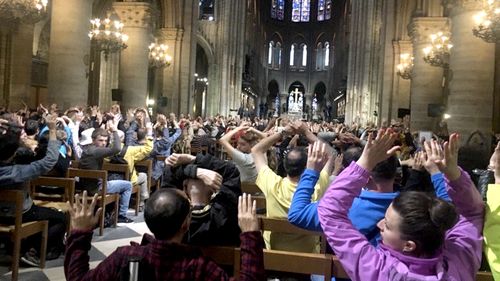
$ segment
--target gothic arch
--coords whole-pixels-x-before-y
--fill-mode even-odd
[[[199,33],[197,33],[196,36],[197,43],[203,48],[207,57],[209,65],[213,65],[215,60],[215,55],[213,49],[213,48],[209,42]]]

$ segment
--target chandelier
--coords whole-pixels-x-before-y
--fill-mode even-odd
[[[159,68],[166,67],[170,66],[172,60],[171,56],[167,54],[168,46],[168,45],[163,44],[151,43],[149,47],[149,62],[152,67]]]
[[[411,79],[413,66],[413,62],[414,58],[407,53],[404,53],[400,55],[400,64],[397,65],[397,73],[401,78],[406,79]]]
[[[431,45],[426,47],[423,49],[424,55],[424,61],[428,63],[433,66],[436,66],[446,68],[449,66],[450,49],[454,46],[449,42],[449,36],[445,36],[443,32],[438,32],[438,33],[430,35],[431,41]]]
[[[126,43],[128,40],[128,36],[122,32],[124,24],[117,20],[112,21],[109,16],[103,20],[97,18],[90,20],[91,26],[90,31],[88,35],[91,40],[96,43],[97,49],[104,52],[106,60],[110,53],[118,52],[127,47]]]
[[[30,21],[33,20],[39,20],[42,15],[47,11],[48,0],[0,0],[0,19],[5,21],[26,20]]]
[[[498,40],[500,40],[500,1],[496,0],[487,0],[484,5],[484,9],[473,17],[476,24],[472,31],[475,36],[480,38],[489,43],[494,43]]]

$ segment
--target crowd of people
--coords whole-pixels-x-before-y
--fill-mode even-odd
[[[477,148],[470,144],[460,147],[460,136],[441,131],[426,139],[420,139],[419,132],[410,132],[408,119],[375,125],[345,124],[336,122],[291,120],[287,118],[227,117],[219,115],[205,118],[187,115],[157,114],[153,119],[145,108],[129,109],[123,114],[119,105],[114,105],[106,112],[97,107],[61,109],[55,103],[47,108],[42,105],[35,109],[24,108],[17,111],[0,110],[0,190],[12,189],[24,192],[23,222],[47,220],[49,229],[47,259],[56,259],[65,251],[64,269],[67,280],[109,280],[128,279],[130,261],[139,262],[141,280],[225,280],[231,278],[224,270],[201,253],[197,246],[233,246],[242,248],[240,280],[266,280],[262,248],[295,252],[319,253],[319,238],[308,235],[260,232],[256,205],[251,196],[242,193],[241,184],[255,183],[266,198],[265,216],[282,218],[301,228],[323,232],[330,247],[328,251],[337,256],[351,280],[473,280],[482,263],[484,252],[494,277],[500,281],[500,239],[497,231],[500,227],[500,142],[493,137]],[[104,186],[101,180],[77,179],[75,201],[70,203],[71,230],[66,234],[67,218],[61,211],[36,206],[30,196],[29,181],[41,176],[65,177],[67,169],[77,163],[79,169],[100,170],[106,161],[128,165],[131,178],[110,174],[107,181],[107,192],[119,194],[118,223],[132,223],[134,218],[127,216],[133,186],[140,186],[140,208],[152,235],[145,234],[141,243],[119,248],[91,271],[88,263],[93,231],[103,209],[96,210],[97,193]],[[28,265],[39,266],[39,238],[23,240],[21,260]],[[136,170],[135,163],[145,159],[153,160],[152,179],[161,187],[150,194],[147,174]],[[0,224],[12,224],[12,206],[0,201]],[[307,276],[306,279],[321,280],[322,276]]]

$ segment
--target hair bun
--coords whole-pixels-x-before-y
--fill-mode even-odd
[[[432,222],[442,233],[446,231],[455,225],[458,220],[458,215],[456,211],[454,205],[439,198],[435,198],[431,201],[431,205],[429,209],[429,215]]]

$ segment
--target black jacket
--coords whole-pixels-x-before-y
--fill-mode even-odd
[[[164,174],[164,187],[175,187],[181,189],[183,180],[190,178],[196,178],[196,171],[197,167],[211,170],[220,174],[223,178],[222,185],[219,192],[213,197],[209,205],[202,209],[196,209],[192,211],[191,225],[188,233],[185,238],[186,243],[197,245],[239,245],[239,236],[240,232],[237,215],[238,211],[238,198],[241,194],[240,177],[239,171],[233,163],[221,160],[208,154],[204,155],[198,154],[194,163],[178,167],[172,169],[167,166]]]

